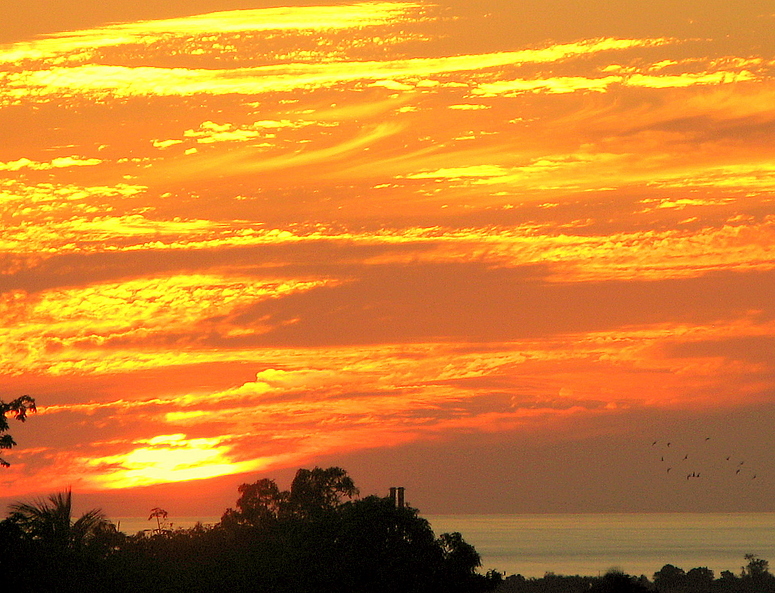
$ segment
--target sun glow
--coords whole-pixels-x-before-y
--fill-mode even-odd
[[[259,460],[238,462],[229,458],[230,446],[222,444],[223,439],[215,438],[203,438],[187,439],[185,434],[158,435],[148,440],[134,442],[143,445],[125,454],[89,459],[87,464],[99,472],[93,478],[96,486],[111,488],[127,488],[165,482],[175,482],[204,479],[219,476],[258,470],[269,465]]]

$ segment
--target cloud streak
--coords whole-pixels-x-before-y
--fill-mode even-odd
[[[366,2],[342,6],[286,7],[217,12],[181,18],[116,24],[101,28],[56,34],[37,41],[14,44],[0,52],[0,61],[12,63],[24,60],[39,60],[71,55],[75,61],[90,57],[95,49],[100,49],[139,44],[146,45],[175,38],[210,37],[214,35],[234,35],[244,33],[329,31],[384,25],[417,13],[423,5],[414,3]]]
[[[595,53],[669,43],[665,40],[600,39],[582,43],[563,44],[541,49],[436,58],[418,58],[380,62],[368,61],[338,61],[327,64],[296,63],[224,70],[175,68],[133,67],[94,64],[72,67],[56,67],[46,70],[35,70],[3,74],[6,100],[13,102],[25,97],[44,99],[49,96],[81,94],[98,97],[222,95],[231,94],[254,95],[333,87],[347,83],[439,76],[468,71],[486,71],[503,67],[557,62]],[[569,92],[552,90],[552,82],[542,82],[534,86],[533,90],[544,88],[554,92]],[[649,81],[657,85],[657,77],[638,79],[642,87]],[[599,82],[588,80],[587,85],[602,89]],[[574,84],[583,86],[583,79],[577,77]],[[611,83],[616,77],[608,77],[603,86]],[[491,85],[480,93],[487,95]],[[704,78],[693,82],[708,83]],[[673,86],[685,86],[674,81]]]

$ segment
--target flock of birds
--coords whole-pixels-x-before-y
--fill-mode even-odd
[[[711,437],[707,436],[697,445],[689,446],[667,440],[654,440],[650,445],[659,456],[660,462],[663,466],[666,474],[679,476],[688,480],[700,479],[712,475],[716,476],[725,475],[738,479],[757,480],[757,472],[748,465],[743,457],[732,454],[714,454],[713,449],[710,445]]]

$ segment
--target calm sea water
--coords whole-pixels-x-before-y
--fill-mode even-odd
[[[650,577],[668,562],[685,570],[702,566],[715,570],[717,577],[723,569],[738,573],[745,563],[744,554],[753,553],[775,563],[775,513],[693,514],[676,513],[672,514],[476,515],[426,516],[436,533],[459,531],[466,541],[474,545],[482,557],[484,569],[494,569],[511,574],[521,574],[527,577],[541,577],[547,572],[569,575],[599,575],[614,567],[634,576],[644,574]]]
[[[483,558],[483,570],[495,569],[508,574],[521,574],[527,577],[541,577],[547,572],[568,575],[599,575],[615,567],[629,574],[651,576],[668,562],[686,570],[702,566],[715,570],[717,577],[723,569],[738,573],[745,562],[744,555],[750,552],[775,564],[775,513],[687,514],[665,514],[451,515],[423,515],[431,524],[436,534],[459,531],[466,541],[474,545]],[[113,518],[126,533],[155,528],[155,522],[140,518]],[[198,521],[206,524],[217,522],[219,517],[169,517],[174,527],[191,527]]]

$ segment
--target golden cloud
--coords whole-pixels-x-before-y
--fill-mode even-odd
[[[136,340],[142,341],[159,332],[191,331],[196,325],[211,317],[224,315],[249,304],[331,284],[329,280],[296,280],[258,281],[254,279],[194,274],[159,278],[143,278],[119,283],[95,285],[85,287],[49,290],[37,295],[29,295],[21,291],[10,293],[0,303],[0,311],[5,322],[0,324],[0,350],[3,354],[0,370],[12,374],[34,369],[54,374],[92,372],[107,372],[116,365],[126,364],[127,353],[120,351],[106,356],[111,341],[131,343]],[[129,365],[139,369],[144,364],[142,356]],[[153,360],[159,356],[148,353],[147,360]]]
[[[56,34],[37,41],[13,44],[0,50],[0,62],[17,63],[26,60],[41,60],[64,56],[76,60],[82,60],[96,49],[137,44],[148,44],[171,37],[193,37],[220,34],[256,33],[268,31],[327,31],[377,26],[396,22],[406,18],[422,8],[421,4],[406,2],[364,2],[356,4],[337,6],[284,7],[216,12],[188,17],[109,25],[102,28]]]
[[[5,162],[0,162],[0,171],[18,171],[22,169],[41,170],[48,170],[72,167],[91,166],[97,165],[103,162],[101,159],[91,158],[86,159],[78,156],[69,156],[67,157],[58,157],[53,159],[49,162],[39,162],[24,158],[13,161]]]
[[[254,95],[271,92],[286,92],[299,89],[325,88],[351,82],[392,80],[417,79],[464,71],[484,71],[508,66],[559,61],[606,51],[645,47],[668,43],[667,39],[597,39],[590,41],[555,45],[539,49],[434,58],[418,58],[382,61],[338,61],[322,64],[295,63],[223,70],[211,69],[163,68],[145,66],[139,67],[93,64],[71,67],[54,67],[49,69],[2,73],[5,98],[15,101],[22,99],[33,100],[57,95],[112,96],[118,97],[141,96],[175,96],[239,94]]]

